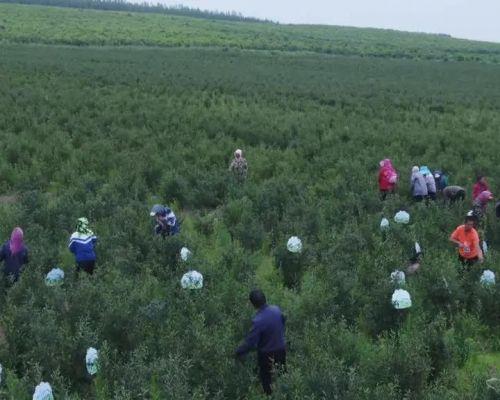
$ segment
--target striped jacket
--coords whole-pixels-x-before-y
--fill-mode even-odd
[[[75,232],[71,235],[68,247],[70,251],[74,254],[77,262],[90,261],[95,261],[96,257],[94,249],[97,238],[95,235],[81,234],[83,233]]]

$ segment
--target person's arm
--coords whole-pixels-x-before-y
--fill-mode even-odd
[[[463,248],[464,246],[457,238],[457,230],[455,230],[451,235],[449,239],[452,242],[458,245],[459,248]]]
[[[478,256],[479,261],[482,262],[484,261],[484,255],[482,250],[480,244],[479,236],[477,232],[475,232],[474,239],[474,245],[476,249]]]
[[[29,262],[29,251],[26,247],[25,250],[23,260],[23,264],[25,264]]]
[[[70,251],[74,254],[76,250],[76,242],[70,240],[69,246],[68,247]]]
[[[0,262],[3,261],[4,261],[6,255],[5,252],[5,247],[3,244],[0,249]]]
[[[260,338],[261,332],[261,328],[258,323],[254,321],[252,327],[250,331],[246,337],[244,343],[237,348],[236,353],[237,357],[241,357],[257,347]]]

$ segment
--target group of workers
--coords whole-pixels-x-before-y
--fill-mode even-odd
[[[285,371],[286,362],[285,317],[278,306],[268,305],[264,293],[258,289],[250,291],[249,301],[257,311],[252,321],[252,327],[243,344],[236,349],[235,356],[237,360],[243,360],[244,356],[252,350],[257,349],[257,358],[259,369],[259,376],[264,392],[269,395],[272,393],[272,378],[274,370]],[[476,229],[478,219],[484,214],[487,205],[493,198],[485,178],[482,176],[477,179],[473,189],[473,211],[465,218],[465,224],[457,227],[450,237],[450,241],[457,245],[460,261],[465,265],[470,266],[483,260],[483,254],[478,233]],[[443,198],[451,203],[465,199],[465,189],[459,186],[448,186],[447,177],[442,171],[431,172],[427,166],[414,166],[411,173],[410,186],[413,199],[417,202],[436,200],[438,193],[442,193]],[[68,248],[75,256],[77,272],[82,270],[90,274],[94,272],[96,259],[95,248],[97,238],[89,227],[87,218],[78,218],[76,226],[76,231],[71,235]],[[28,250],[24,243],[22,228],[16,227],[12,232],[10,240],[4,243],[0,251],[0,260],[5,262],[4,273],[12,281],[18,280],[24,266],[28,261]],[[155,219],[154,233],[165,237],[180,233],[180,222],[169,207],[157,204],[152,207],[149,215]],[[381,199],[385,200],[388,194],[394,193],[398,182],[399,176],[390,159],[381,160],[378,180]],[[234,158],[231,162],[229,168],[239,183],[247,178],[248,165],[242,151],[239,149],[234,152]]]

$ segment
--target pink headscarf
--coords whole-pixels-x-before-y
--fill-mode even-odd
[[[477,198],[477,200],[484,208],[488,202],[489,201],[493,199],[493,196],[491,192],[487,190],[486,191],[482,191]]]
[[[16,227],[12,232],[9,244],[11,253],[12,255],[16,254],[22,250],[24,246],[24,242],[23,239],[24,235],[22,230],[20,227]]]
[[[383,169],[387,169],[394,170],[394,168],[390,159],[385,159],[379,162],[379,166]]]

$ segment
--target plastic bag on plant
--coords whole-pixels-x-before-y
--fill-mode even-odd
[[[404,272],[399,270],[396,270],[391,273],[391,282],[397,285],[404,285],[405,283],[405,274]]]
[[[485,270],[480,278],[480,283],[486,286],[493,285],[496,283],[495,274],[493,271],[489,270]]]
[[[53,286],[60,285],[63,283],[64,277],[64,271],[59,268],[53,268],[47,275],[45,279],[45,282],[47,286]]]
[[[418,242],[415,242],[415,251],[416,255],[418,255],[422,253],[422,251],[421,247]]]
[[[394,219],[395,222],[401,224],[408,224],[410,220],[410,216],[408,212],[404,211],[400,210],[402,211],[399,211],[395,214]]]
[[[385,230],[389,229],[389,226],[390,224],[388,219],[384,217],[381,221],[380,224],[380,228],[381,230]]]
[[[490,389],[494,391],[495,393],[500,394],[500,379],[496,378],[491,378],[486,381],[486,386]]]
[[[487,254],[488,252],[488,247],[487,242],[483,240],[482,243],[482,250],[484,254]]]
[[[49,383],[45,382],[41,382],[37,387],[36,385],[35,391],[33,395],[33,400],[54,400],[52,389]]]
[[[302,251],[302,244],[301,240],[297,237],[295,236],[291,236],[293,237],[290,237],[287,243],[287,248],[290,252],[294,253],[298,253]]]
[[[91,347],[87,349],[86,358],[86,366],[87,372],[91,375],[95,375],[98,371],[98,351],[94,348]]]
[[[406,290],[400,289],[396,289],[393,294],[392,297],[392,301],[391,301],[395,309],[404,309],[412,307],[412,303],[410,295]]]
[[[180,256],[182,260],[182,261],[186,261],[192,256],[192,252],[187,248],[186,247],[182,247],[180,251]]]
[[[190,271],[183,275],[183,276],[181,280],[181,284],[182,288],[187,289],[201,289],[203,286],[203,278],[202,274],[196,271]]]

